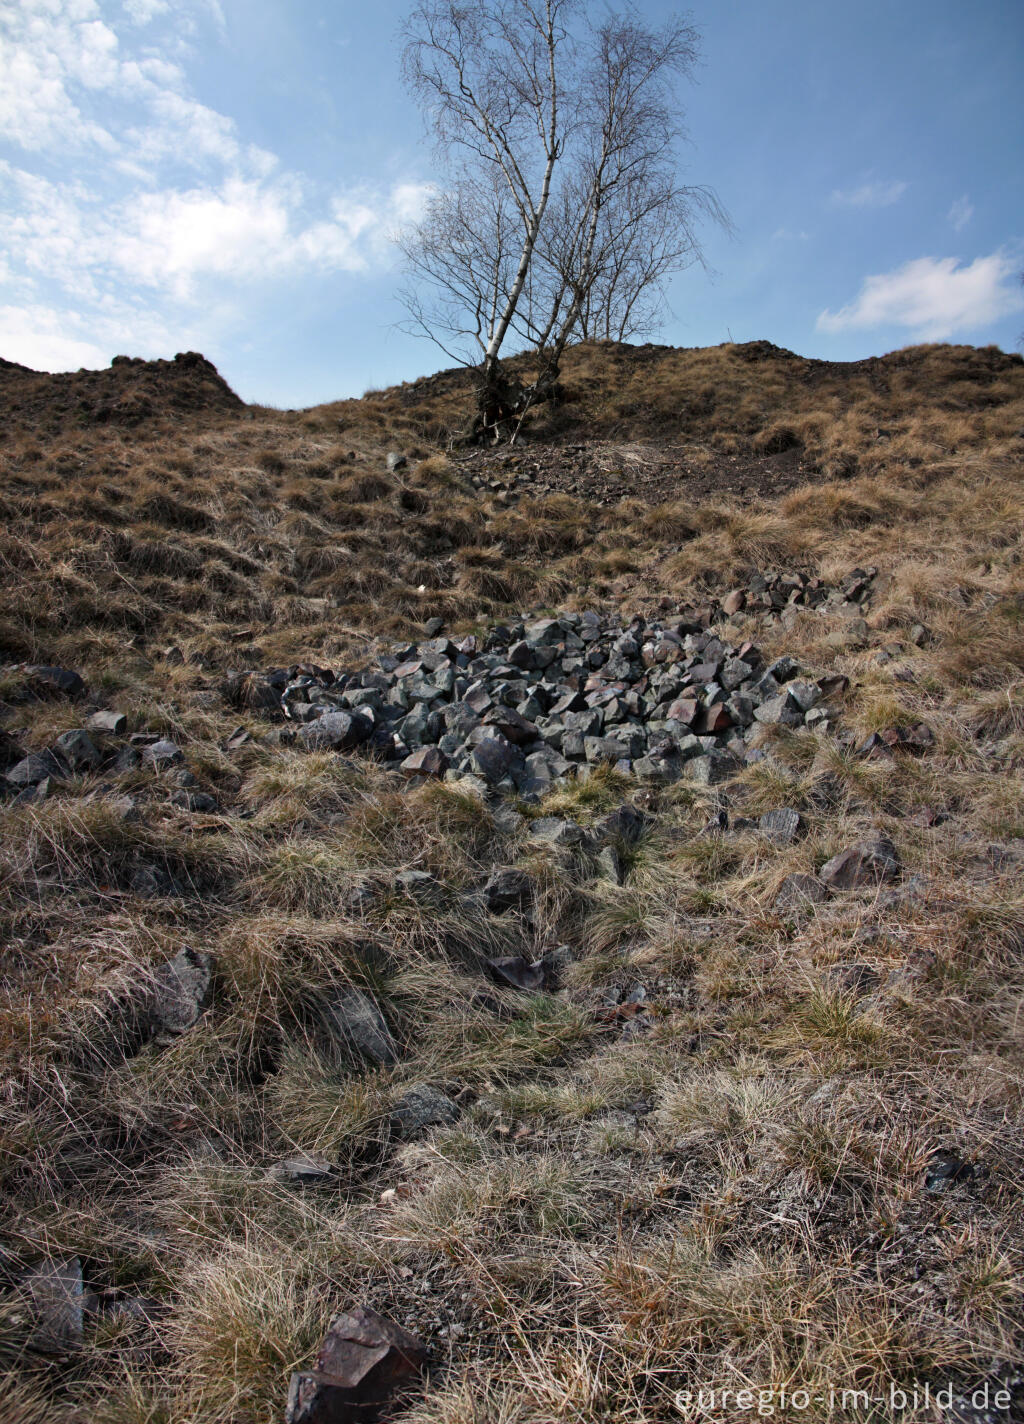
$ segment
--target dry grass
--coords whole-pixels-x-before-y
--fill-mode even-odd
[[[3,1417],[127,1424],[261,1424],[280,1418],[290,1369],[307,1364],[333,1311],[359,1301],[392,1314],[431,1343],[438,1365],[409,1424],[540,1424],[678,1420],[678,1389],[888,1390],[890,1383],[972,1388],[1021,1356],[1024,907],[1012,842],[1024,835],[1022,371],[992,351],[927,346],[845,369],[728,346],[702,351],[585,346],[566,359],[566,406],[538,413],[531,439],[686,440],[693,469],[801,452],[818,470],[812,486],[739,506],[724,498],[594,508],[564,494],[502,506],[476,494],[446,437],[465,419],[467,388],[458,372],[313,410],[88,426],[57,416],[13,426],[2,454],[2,646],[6,659],[67,662],[137,730],[173,736],[222,810],[198,817],[173,806],[167,778],[82,776],[39,805],[3,806],[0,1347],[12,1371],[0,1386]],[[840,617],[804,612],[785,625],[741,617],[731,627],[812,670],[846,672],[840,727],[856,735],[925,721],[936,739],[926,755],[867,760],[829,733],[765,733],[770,758],[713,791],[683,785],[651,795],[652,829],[624,852],[625,885],[602,879],[593,856],[539,853],[517,823],[450,785],[404,788],[379,767],[272,745],[261,717],[225,706],[219,685],[233,667],[358,661],[438,612],[459,630],[533,606],[651,608],[663,593],[694,602],[770,565],[835,579],[870,563],[880,570],[866,647],[835,646]],[[63,1366],[20,1352],[18,1273],[40,1259],[79,1254],[90,1284],[160,1301],[153,1329],[89,1324],[85,1349]],[[212,1004],[188,1033],[143,1043],[126,1031],[127,1009],[183,944],[210,951],[217,966]],[[901,882],[801,908],[776,906],[779,885],[876,828],[893,838],[904,866]],[[374,997],[399,1049],[396,1064],[375,1066],[326,1034],[327,1007],[352,988]],[[491,983],[484,960],[520,954],[531,960],[562,944],[572,953],[561,990],[524,994]],[[73,704],[20,702],[18,674],[2,684],[4,727],[37,748],[80,720]],[[590,824],[634,789],[608,770],[555,791],[538,810]],[[399,1142],[392,1114],[408,1088],[426,1082],[458,1102],[459,1120]],[[736,818],[792,805],[805,823],[796,843],[779,848],[753,830],[701,833],[720,805]],[[476,891],[493,868],[514,863],[531,877],[531,915],[489,915]],[[270,1170],[295,1153],[324,1153],[328,1179],[299,1187]],[[931,1193],[925,1175],[940,1149],[969,1164],[965,1179]],[[405,894],[395,877],[411,868],[434,877],[428,894]],[[813,1403],[799,1418],[870,1417]],[[160,894],[139,886],[140,863],[162,872]],[[647,993],[640,1015],[619,1003],[639,984]],[[411,460],[389,473],[384,456],[397,447]],[[239,721],[253,740],[231,749]]]

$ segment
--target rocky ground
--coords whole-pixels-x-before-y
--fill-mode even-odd
[[[381,1420],[478,1424],[707,1418],[694,1392],[717,1390],[716,1417],[972,1421],[1021,1419],[1021,1279],[1024,710],[1021,689],[1020,375],[1003,354],[936,348],[849,372],[852,418],[840,442],[813,437],[801,401],[847,376],[762,345],[701,355],[654,348],[575,356],[579,395],[597,411],[642,376],[648,409],[718,408],[717,431],[664,443],[659,424],[565,447],[551,439],[450,459],[377,419],[454,398],[451,375],[314,413],[244,411],[200,357],[51,379],[14,370],[18,425],[4,456],[8,608],[0,622],[0,851],[4,956],[0,1275],[0,1415],[29,1424]],[[679,493],[677,468],[729,466],[815,472],[785,495],[756,485],[743,509],[717,474],[713,501]],[[758,417],[721,414],[746,372],[757,374]],[[928,429],[895,388],[930,371]],[[616,486],[627,447],[650,474]]]
[[[521,498],[563,493],[605,508],[627,498],[641,500],[653,505],[676,500],[724,497],[745,505],[755,498],[779,496],[804,484],[812,471],[800,452],[791,447],[761,456],[723,454],[695,463],[689,445],[658,442],[634,443],[590,442],[578,445],[560,446],[533,445],[527,450],[476,450],[459,458],[458,467],[468,475],[474,488],[489,494],[502,504],[513,505]]]

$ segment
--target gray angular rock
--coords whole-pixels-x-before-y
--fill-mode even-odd
[[[763,813],[759,819],[758,826],[761,833],[777,844],[788,844],[795,840],[802,827],[802,818],[794,808],[782,808]]]
[[[573,821],[554,817],[541,817],[529,823],[529,838],[535,842],[560,848],[573,847],[583,844],[586,838],[583,828]]]
[[[376,1002],[370,994],[360,989],[349,988],[339,992],[329,1003],[327,1011],[329,1031],[349,1049],[354,1049],[378,1065],[385,1066],[397,1063],[399,1054],[387,1023]]]
[[[599,842],[619,840],[626,844],[636,844],[649,824],[649,818],[638,808],[625,801],[616,809],[599,818],[591,828],[591,836]]]
[[[346,751],[354,748],[366,739],[367,729],[363,720],[351,713],[339,709],[325,713],[316,720],[299,728],[297,734],[298,743],[307,750],[327,750]]]
[[[83,1282],[81,1261],[77,1256],[62,1261],[48,1260],[32,1268],[22,1279],[22,1289],[30,1303],[33,1320],[26,1344],[33,1350],[59,1357],[70,1355],[81,1348],[83,1340]]]
[[[807,873],[798,872],[787,876],[779,888],[774,903],[778,908],[800,908],[823,903],[829,899],[829,889],[816,877]]]
[[[522,754],[504,737],[497,734],[479,741],[472,749],[470,758],[473,770],[478,773],[490,784],[496,784],[508,775],[513,766],[517,765]]]
[[[420,1084],[408,1089],[394,1104],[390,1120],[392,1130],[400,1137],[407,1140],[417,1136],[431,1126],[446,1125],[456,1122],[461,1115],[458,1105],[444,1093],[428,1084]]]
[[[426,746],[413,753],[401,762],[400,769],[403,775],[407,777],[424,776],[436,778],[442,778],[450,765],[449,757],[436,746]]]
[[[693,781],[701,785],[716,785],[732,777],[740,768],[739,760],[728,753],[712,751],[689,759],[684,765],[682,774],[685,779]]]
[[[184,761],[184,754],[176,744],[166,739],[161,739],[149,745],[145,746],[141,749],[141,760],[143,764],[158,770],[164,770],[170,767],[181,765]]]
[[[767,699],[754,709],[754,717],[757,722],[767,725],[797,726],[803,722],[804,714],[796,700],[792,698],[787,689]]]
[[[887,837],[879,835],[858,842],[837,854],[821,868],[820,878],[831,890],[857,889],[896,879],[900,872],[900,862],[895,847]]]
[[[211,1001],[214,961],[210,954],[185,947],[171,960],[155,971],[148,1000],[149,1012],[158,1031],[175,1035],[183,1034],[196,1023]]]
[[[495,914],[502,914],[512,910],[524,910],[532,900],[533,884],[528,874],[524,871],[511,867],[503,867],[493,871],[482,888],[483,899],[489,912]]]
[[[620,886],[624,884],[626,876],[625,864],[619,851],[614,845],[606,844],[600,850],[596,858],[597,869],[600,875],[614,884]]]
[[[48,750],[40,753],[31,753],[6,772],[6,781],[19,788],[36,786],[50,778],[59,781],[65,780],[69,773],[69,767],[52,751]]]
[[[127,730],[127,718],[125,714],[112,710],[105,709],[94,712],[86,721],[86,730],[99,733],[114,735],[124,734]]]

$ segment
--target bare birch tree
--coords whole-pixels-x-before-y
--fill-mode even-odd
[[[679,19],[653,32],[629,10],[592,23],[577,0],[484,0],[470,7],[455,0],[422,0],[406,25],[405,76],[420,101],[451,173],[451,183],[429,204],[423,221],[401,239],[412,281],[403,294],[413,328],[429,336],[452,357],[480,370],[476,435],[496,436],[520,423],[527,409],[556,389],[559,363],[569,340],[601,335],[622,339],[649,329],[661,309],[664,278],[702,257],[695,229],[699,217],[726,218],[710,189],[678,184],[675,152],[683,132],[671,81],[692,71],[697,55],[697,34]],[[513,382],[501,370],[500,353],[510,338],[516,348],[538,353],[539,371],[530,385]]]

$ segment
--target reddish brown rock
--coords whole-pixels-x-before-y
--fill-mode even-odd
[[[428,745],[411,754],[402,761],[400,767],[402,774],[410,778],[416,776],[443,777],[450,764],[448,757],[437,747]]]
[[[830,888],[844,890],[861,888],[897,878],[900,868],[899,860],[894,846],[885,836],[878,836],[858,842],[836,855],[823,866],[820,873],[821,880]]]
[[[722,605],[724,613],[728,616],[732,616],[740,612],[744,608],[746,601],[746,595],[744,590],[740,589],[734,589],[726,595]]]
[[[407,1394],[426,1370],[428,1355],[422,1343],[390,1319],[362,1306],[335,1317],[330,1324],[312,1371],[292,1374],[285,1416],[286,1424],[368,1424],[375,1424],[392,1417],[393,1407],[403,1394]]]

